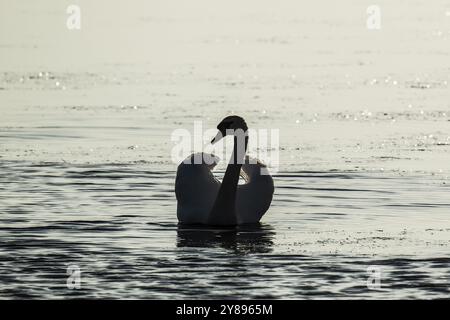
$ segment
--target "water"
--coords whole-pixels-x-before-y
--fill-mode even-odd
[[[69,32],[64,25],[65,9],[51,4],[11,4],[1,10],[3,26],[0,30],[0,298],[290,298],[448,298],[450,285],[450,200],[449,194],[450,128],[448,39],[450,27],[444,2],[429,7],[426,1],[409,2],[407,15],[401,1],[395,4],[380,0],[384,20],[380,32],[368,31],[365,26],[365,6],[355,1],[333,4],[320,2],[303,7],[291,0],[276,5],[265,2],[214,4],[204,0],[186,5],[169,1],[163,4],[146,1],[126,8],[124,4],[110,7],[106,16],[101,3],[80,3],[84,18],[81,32]],[[279,171],[274,173],[275,191],[273,204],[259,226],[219,230],[177,226],[174,182],[177,163],[171,162],[171,132],[179,127],[193,130],[193,121],[202,120],[205,127],[213,128],[222,117],[231,113],[242,115],[251,128],[280,128]],[[81,289],[67,289],[67,266],[78,265],[81,271]],[[368,267],[381,267],[381,289],[367,289]],[[225,158],[216,172],[220,177],[226,164]]]
[[[434,181],[418,177],[388,177],[342,172],[291,172],[276,176],[276,195],[271,209],[259,227],[243,227],[236,230],[219,230],[177,226],[175,218],[176,204],[173,193],[174,171],[153,170],[141,165],[71,165],[52,163],[1,162],[2,207],[1,226],[2,240],[1,261],[1,297],[51,298],[68,296],[114,298],[270,298],[345,297],[446,297],[450,278],[448,248],[450,244],[448,220],[448,203],[440,203],[447,191]],[[73,291],[66,289],[66,267],[72,263],[82,269],[82,289]],[[367,270],[369,266],[383,267],[383,288],[377,292],[366,289]]]

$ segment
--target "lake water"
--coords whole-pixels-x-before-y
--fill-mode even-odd
[[[82,15],[82,30],[66,30],[66,4],[58,5],[51,1],[33,4],[1,3],[0,44],[0,298],[286,298],[448,298],[450,293],[450,85],[450,7],[442,0],[430,6],[428,1],[378,1],[382,13],[381,30],[366,29],[367,5],[355,0],[331,4],[323,0],[311,3],[256,1],[241,2],[195,1],[183,4],[178,1],[139,1],[114,5],[104,1],[78,1]],[[223,117],[232,113],[244,116],[250,128],[280,130],[279,167],[273,169],[275,192],[272,206],[258,226],[218,230],[177,225],[174,185],[177,164],[171,160],[171,133],[180,127],[193,131],[194,121],[203,121],[204,128],[214,128]],[[66,284],[70,264],[81,269],[81,289],[69,289]],[[381,288],[367,287],[372,268],[379,271]],[[216,175],[221,176],[227,160],[223,158]]]

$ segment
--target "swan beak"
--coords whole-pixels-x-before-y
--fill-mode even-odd
[[[211,144],[215,144],[216,143],[223,138],[223,136],[221,132],[219,131],[215,137],[211,140]]]

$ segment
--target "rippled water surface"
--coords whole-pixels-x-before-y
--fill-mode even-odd
[[[135,1],[133,5],[94,1],[80,3],[84,20],[80,31],[67,31],[65,7],[57,7],[52,1],[24,4],[12,2],[0,10],[0,285],[0,298],[321,298],[450,298],[450,108],[449,9],[446,1],[436,1],[431,7],[427,1],[379,1],[382,11],[382,30],[370,32],[366,26],[366,4],[349,0],[333,4],[321,0],[307,6],[294,1],[271,2],[263,1],[230,1],[212,4],[208,1],[182,2]],[[177,225],[174,184],[177,162],[172,161],[172,131],[181,128],[193,131],[195,121],[201,121],[205,129],[214,128],[221,119],[232,112],[244,116],[251,129],[279,129],[281,143],[270,151],[279,154],[279,168],[272,168],[276,190],[271,207],[258,226],[243,226],[236,229],[212,229]],[[69,289],[66,284],[70,264],[81,268],[81,289]],[[381,287],[370,290],[367,286],[371,268],[380,271]],[[215,174],[221,177],[227,160],[224,156]]]
[[[69,296],[115,298],[269,298],[344,297],[447,297],[450,279],[448,249],[450,245],[450,226],[448,222],[448,189],[439,180],[422,177],[387,177],[349,172],[289,172],[275,176],[276,192],[273,205],[261,225],[219,230],[178,226],[175,219],[176,205],[173,190],[174,173],[135,165],[71,165],[52,163],[1,162],[1,188],[2,204],[1,226],[2,240],[0,262],[2,284],[0,288],[1,297],[21,297],[48,298]],[[82,269],[82,289],[72,291],[66,288],[66,267],[72,263]],[[382,267],[383,285],[381,290],[371,291],[366,288],[368,266]]]

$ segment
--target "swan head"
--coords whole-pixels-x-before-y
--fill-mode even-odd
[[[236,135],[237,132],[241,131],[242,133],[246,133],[248,129],[247,125],[244,119],[241,117],[234,115],[225,117],[218,125],[217,128],[219,131],[216,136],[212,139],[211,144],[214,144],[220,140],[227,135]]]

